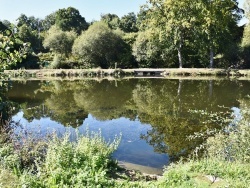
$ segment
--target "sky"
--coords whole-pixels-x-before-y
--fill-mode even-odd
[[[7,20],[15,24],[15,21],[22,13],[29,17],[29,16],[33,16],[37,18],[43,19],[44,18],[51,13],[56,11],[59,9],[66,8],[71,6],[79,10],[80,14],[89,22],[100,19],[100,15],[108,13],[116,14],[120,17],[130,12],[135,12],[136,14],[139,10],[141,5],[145,4],[147,0],[0,0],[0,20]],[[239,6],[242,7],[245,0],[239,0]]]
[[[147,0],[0,0],[0,20],[8,20],[13,23],[23,12],[27,16],[33,16],[43,19],[47,15],[60,9],[69,7],[73,7],[79,10],[80,14],[89,22],[95,20],[100,20],[100,15],[108,13],[116,14],[120,17],[130,12],[135,12],[136,14],[139,10],[141,5],[145,4]]]

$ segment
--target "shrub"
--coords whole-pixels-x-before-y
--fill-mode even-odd
[[[206,144],[207,152],[208,157],[212,158],[216,158],[221,160],[232,161],[238,161],[244,163],[250,163],[250,123],[248,118],[250,114],[249,110],[245,109],[243,109],[241,113],[241,119],[236,121],[232,123],[225,129],[216,134],[215,136],[208,139]]]
[[[115,183],[109,177],[109,173],[116,168],[116,164],[114,162],[111,158],[111,155],[117,147],[120,139],[116,138],[112,143],[106,143],[99,133],[94,133],[86,136],[77,136],[76,141],[70,141],[70,134],[65,134],[62,138],[58,138],[55,134],[52,138],[48,143],[47,154],[46,154],[44,162],[40,160],[37,160],[36,163],[37,172],[35,174],[31,171],[27,171],[23,176],[23,180],[22,184],[27,186],[52,187],[69,187],[73,185],[76,187],[97,187],[110,186]]]

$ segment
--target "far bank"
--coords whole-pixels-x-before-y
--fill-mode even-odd
[[[156,68],[158,69],[153,68],[149,68],[127,69],[107,69],[96,68],[92,69],[27,69],[9,70],[5,70],[4,73],[13,78],[18,77],[33,77],[37,78],[50,77],[104,77],[111,76],[115,77],[130,76],[141,77],[145,76],[162,77],[181,76],[188,77],[192,76],[196,77],[211,76],[216,76],[221,77],[219,76],[236,77],[250,77],[250,69],[221,69],[199,68]]]

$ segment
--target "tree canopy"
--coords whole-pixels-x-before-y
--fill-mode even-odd
[[[76,33],[72,32],[74,31],[66,32],[62,31],[61,29],[56,26],[52,26],[49,30],[46,36],[43,44],[45,48],[49,48],[54,52],[58,54],[62,54],[68,57],[71,52],[72,46],[76,37]]]
[[[237,22],[241,16],[241,12],[238,7],[238,3],[236,0],[216,1],[210,1],[202,0],[195,2],[188,0],[181,1],[167,0],[149,0],[149,6],[146,7],[147,17],[144,21],[143,25],[146,26],[145,30],[150,30],[149,34],[154,36],[159,42],[165,44],[170,53],[175,53],[178,58],[179,66],[181,69],[185,63],[189,61],[190,57],[197,56],[199,60],[199,56],[210,56],[210,65],[212,68],[214,57],[219,53],[218,48],[222,45],[230,44],[232,37],[232,27],[237,27]],[[195,50],[189,50],[195,47]]]
[[[55,23],[58,27],[64,31],[72,31],[72,30],[79,34],[84,30],[88,29],[88,25],[84,17],[81,16],[79,10],[76,9],[72,7],[69,7],[65,9],[59,9],[59,10],[55,12]]]
[[[248,67],[249,61],[249,53],[248,49],[249,39],[249,23],[244,27],[239,27],[237,23],[243,15],[243,10],[238,7],[238,0],[199,0],[194,2],[190,0],[177,1],[171,0],[149,0],[146,4],[142,6],[140,11],[137,15],[131,12],[121,17],[111,13],[102,14],[99,21],[94,21],[89,24],[76,8],[71,7],[60,9],[46,16],[45,19],[39,19],[33,16],[28,16],[21,14],[17,20],[17,25],[12,24],[5,20],[0,22],[0,31],[8,29],[13,35],[16,35],[21,42],[30,43],[32,48],[35,53],[52,51],[54,53],[46,56],[45,61],[52,61],[55,53],[69,67],[80,67],[85,68],[99,66],[103,68],[114,67],[114,64],[121,68],[136,67],[149,67],[153,68],[160,67],[195,67],[199,68],[208,67],[218,67],[222,68],[235,67]],[[249,4],[245,8],[246,16],[249,17]]]
[[[121,36],[111,30],[108,25],[102,22],[96,22],[90,26],[88,30],[78,37],[75,41],[73,47],[73,54],[77,56],[82,63],[86,66],[93,67],[99,67],[104,68],[115,67],[115,62],[122,66],[123,61],[126,60],[126,45]]]

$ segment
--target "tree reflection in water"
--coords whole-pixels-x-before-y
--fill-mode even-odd
[[[247,90],[250,86],[249,82],[239,81],[217,80],[200,80],[164,79],[123,79],[118,81],[102,80],[98,81],[89,79],[88,80],[68,81],[32,81],[24,83],[13,82],[13,89],[8,92],[9,98],[16,102],[19,102],[24,113],[24,117],[30,121],[44,117],[49,117],[65,126],[80,127],[89,114],[101,121],[116,119],[123,117],[133,120],[137,119],[142,123],[150,124],[153,128],[145,134],[141,135],[141,138],[146,140],[149,144],[153,146],[156,152],[163,153],[167,153],[174,161],[182,156],[186,156],[191,153],[196,146],[203,142],[202,138],[191,140],[186,138],[196,132],[206,131],[209,128],[222,128],[217,123],[204,123],[208,117],[197,114],[190,113],[189,110],[205,110],[209,112],[227,111],[218,106],[235,107],[239,107],[238,99],[242,98],[247,94]]]

